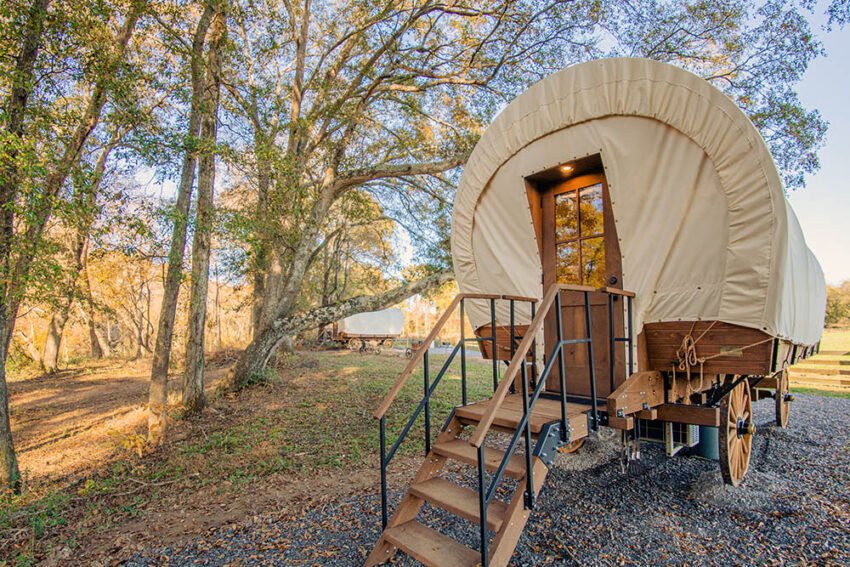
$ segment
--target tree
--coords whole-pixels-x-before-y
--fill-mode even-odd
[[[18,197],[19,168],[18,157],[24,146],[24,123],[28,100],[33,88],[35,63],[39,52],[49,0],[35,0],[29,10],[21,40],[21,46],[12,75],[9,94],[3,108],[4,127],[1,153],[3,178],[0,182],[0,214],[2,218],[0,229],[0,267],[2,278],[2,290],[0,294],[0,462],[0,487],[7,487],[17,493],[20,489],[20,476],[11,431],[6,380],[6,365],[9,343],[14,327],[18,299],[12,294],[20,292],[12,286],[12,249],[15,227],[14,207]]]
[[[825,320],[825,326],[830,327],[846,326],[850,323],[850,281],[845,281],[839,286],[827,286],[827,300]]]
[[[204,74],[203,49],[215,9],[213,5],[207,4],[201,15],[194,33],[189,59],[191,83],[191,98],[183,161],[176,202],[173,213],[173,227],[164,292],[161,306],[151,371],[151,385],[149,395],[148,422],[148,439],[153,443],[160,443],[164,438],[166,425],[167,389],[168,370],[174,329],[174,321],[181,282],[190,204],[195,172],[197,145],[203,110],[202,104],[205,85]]]
[[[204,346],[211,237],[214,212],[215,151],[220,89],[221,49],[226,37],[226,13],[223,5],[218,5],[212,20],[205,70],[206,76],[200,144],[203,149],[198,163],[198,194],[192,253],[191,288],[190,307],[181,404],[190,412],[200,411],[205,406],[204,383]]]

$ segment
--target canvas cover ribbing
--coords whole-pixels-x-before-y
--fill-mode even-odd
[[[479,141],[466,166],[456,196],[452,224],[452,249],[455,272],[461,292],[513,294],[542,297],[541,262],[526,193],[525,177],[587,155],[601,154],[622,254],[623,288],[636,292],[636,331],[646,322],[686,320],[718,320],[757,329],[800,344],[816,344],[822,333],[826,286],[820,266],[805,243],[800,226],[787,203],[776,167],[762,138],[743,112],[726,96],[703,79],[674,66],[643,59],[619,58],[590,62],[565,69],[532,86],[501,112]],[[485,303],[470,305],[469,313],[475,327],[490,322]],[[499,322],[508,321],[506,306],[500,307]],[[525,309],[519,320],[529,319]]]

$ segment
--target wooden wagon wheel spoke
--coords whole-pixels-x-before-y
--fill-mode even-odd
[[[721,472],[725,483],[736,486],[740,483],[747,471],[750,458],[752,438],[753,433],[751,395],[748,381],[743,379],[721,402],[720,408],[722,417],[725,422],[725,427],[721,427],[719,433],[719,452]]]
[[[788,422],[788,418],[790,410],[790,403],[793,399],[790,393],[790,382],[787,367],[779,373],[776,378],[777,386],[775,392],[775,406],[776,424],[781,427],[786,427]]]

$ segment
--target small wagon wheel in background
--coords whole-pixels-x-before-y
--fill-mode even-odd
[[[382,343],[384,347],[388,349],[392,349],[394,343],[393,339],[385,339]]]
[[[361,347],[361,341],[358,339],[353,338],[348,340],[347,347],[348,345],[349,350],[354,351],[358,351]]]
[[[783,428],[787,426],[790,407],[790,402],[794,399],[790,392],[790,388],[789,373],[787,367],[776,376],[777,387],[775,393],[775,404],[776,424]]]
[[[751,393],[748,381],[744,379],[721,401],[720,410],[721,423],[719,429],[719,457],[721,472],[724,482],[733,486],[738,486],[747,472],[751,453],[752,437],[755,432],[755,427],[752,416],[752,404]]]
[[[573,453],[579,450],[583,445],[585,441],[585,438],[581,438],[570,442],[565,446],[561,447],[557,450],[561,453]]]

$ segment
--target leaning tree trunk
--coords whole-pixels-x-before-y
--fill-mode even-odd
[[[182,166],[181,179],[174,211],[174,225],[168,259],[168,265],[151,370],[151,384],[149,393],[148,438],[151,443],[160,443],[164,438],[166,423],[167,389],[167,378],[179,290],[181,280],[190,202],[195,170],[195,141],[199,133],[202,112],[201,103],[204,89],[203,48],[208,28],[215,10],[212,6],[207,5],[198,23],[193,40],[191,58],[192,96],[190,107],[189,124],[186,140],[187,145]]]
[[[263,375],[267,362],[283,339],[299,332],[323,326],[356,313],[383,309],[396,304],[408,297],[439,286],[453,278],[452,271],[443,270],[416,281],[408,282],[384,293],[372,296],[360,296],[331,306],[321,307],[306,312],[280,316],[266,325],[263,330],[248,346],[237,361],[228,378],[227,385],[232,389],[239,389]]]
[[[205,325],[206,321],[211,235],[214,211],[215,150],[220,89],[220,49],[226,35],[226,15],[220,8],[213,18],[206,64],[206,83],[203,120],[201,130],[201,144],[205,151],[199,157],[198,172],[198,201],[192,252],[191,292],[189,308],[187,339],[181,403],[188,412],[200,412],[205,405],[204,382]]]

